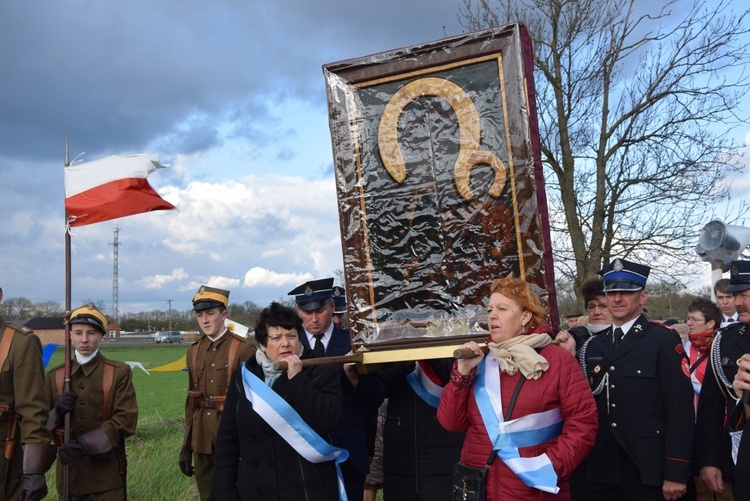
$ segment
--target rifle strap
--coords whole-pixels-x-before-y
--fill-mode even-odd
[[[9,326],[6,326],[5,332],[0,340],[0,371],[6,360],[9,353],[10,346],[16,330]]]

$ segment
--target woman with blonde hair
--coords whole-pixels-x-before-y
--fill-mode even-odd
[[[467,342],[461,347],[472,351],[473,357],[456,361],[449,382],[443,391],[437,414],[439,422],[449,431],[466,431],[459,465],[477,468],[487,468],[484,483],[487,500],[544,499],[567,500],[570,496],[567,478],[586,455],[593,444],[598,428],[596,405],[576,359],[551,342],[549,327],[543,323],[545,312],[540,300],[525,281],[511,277],[497,279],[492,285],[487,308],[490,337],[487,341],[488,353],[486,357],[476,342]]]

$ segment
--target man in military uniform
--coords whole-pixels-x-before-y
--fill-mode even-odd
[[[71,420],[70,440],[60,445],[57,469],[57,489],[61,500],[64,494],[63,465],[69,463],[69,482],[71,499],[85,499],[89,501],[122,501],[126,499],[126,469],[125,438],[133,435],[137,424],[138,410],[131,368],[125,363],[106,359],[99,350],[100,342],[107,333],[108,319],[90,303],[73,311],[69,320],[71,342],[75,349],[75,355],[71,362],[71,382],[69,391],[64,391],[64,364],[49,371],[46,380],[47,396],[51,407],[49,427],[57,432],[58,438],[63,436],[64,417],[65,413],[72,413]]]
[[[55,449],[51,442],[51,434],[45,426],[48,418],[49,406],[44,390],[44,368],[42,362],[42,350],[39,338],[30,330],[18,325],[8,325],[0,316],[0,445],[0,500],[15,500],[20,498],[34,501],[42,499],[48,493],[44,475],[55,459]],[[0,289],[0,302],[2,299],[2,289]]]
[[[685,493],[690,464],[694,417],[692,390],[684,349],[677,333],[649,322],[640,310],[649,297],[645,288],[650,267],[620,259],[616,259],[600,272],[603,276],[607,306],[612,317],[613,326],[583,344],[578,358],[594,392],[599,416],[599,431],[587,463],[587,478],[590,493],[596,500],[674,500]]]
[[[202,285],[193,298],[193,307],[199,325],[204,335],[189,347],[186,356],[189,380],[189,387],[185,407],[186,432],[179,458],[180,470],[187,476],[194,475],[201,501],[215,500],[213,455],[216,436],[229,382],[233,371],[254,354],[255,348],[249,340],[232,333],[225,327],[228,303],[229,291]]]
[[[363,499],[365,478],[369,470],[368,446],[365,432],[364,423],[371,417],[376,420],[377,409],[383,401],[385,388],[382,376],[377,373],[360,375],[353,365],[345,365],[340,368],[342,394],[344,407],[341,421],[331,435],[333,445],[349,450],[349,459],[340,465],[348,499],[354,501]],[[335,304],[332,299],[333,277],[307,282],[290,291],[288,295],[294,295],[297,306],[306,334],[301,339],[302,344],[312,351],[314,357],[346,355],[351,352],[351,339],[348,331],[334,325],[332,319]]]
[[[737,420],[742,418],[742,409],[736,409],[738,397],[732,384],[736,376],[741,377],[746,375],[738,372],[739,359],[750,352],[750,261],[735,261],[731,263],[729,284],[725,286],[725,291],[734,295],[734,305],[739,316],[739,321],[730,323],[716,334],[711,347],[708,364],[701,389],[696,425],[696,458],[702,479],[716,494],[719,499],[732,499],[733,492],[732,485],[736,480],[739,484],[741,475],[737,475],[732,457],[732,440],[730,434],[739,424]],[[734,499],[746,499],[739,492],[735,492]],[[735,417],[727,422],[727,416]]]

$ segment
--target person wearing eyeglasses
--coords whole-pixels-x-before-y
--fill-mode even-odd
[[[222,501],[243,501],[260,499],[337,501],[343,497],[343,484],[338,463],[346,460],[348,451],[331,446],[330,435],[342,416],[343,408],[339,374],[333,365],[320,365],[303,368],[302,359],[311,358],[312,352],[301,344],[300,338],[304,333],[302,321],[293,309],[274,302],[262,311],[255,328],[255,336],[260,348],[233,373],[217,435],[214,457],[216,490],[216,499]],[[286,369],[274,368],[274,362],[286,361]]]
[[[683,345],[689,361],[689,367],[691,382],[694,390],[693,401],[696,412],[708,362],[710,348],[714,337],[722,320],[722,313],[718,306],[707,298],[697,298],[688,305],[688,316],[686,322],[689,329],[688,334],[688,339]],[[695,467],[696,461],[694,458],[691,470],[693,481],[688,484],[687,494],[689,498],[699,501],[714,501],[713,491],[704,480],[700,477],[698,468]],[[698,450],[694,448],[694,452]]]

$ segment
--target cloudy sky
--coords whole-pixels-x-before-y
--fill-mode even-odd
[[[0,3],[0,177],[3,189],[0,198],[0,283],[7,297],[25,297],[35,301],[64,301],[64,209],[63,169],[66,134],[70,142],[70,156],[90,161],[114,154],[149,153],[170,167],[150,175],[150,184],[179,210],[146,214],[73,229],[73,306],[91,298],[111,307],[114,227],[119,228],[119,295],[121,312],[168,308],[189,309],[191,297],[201,283],[231,289],[231,302],[252,301],[263,306],[308,279],[329,276],[343,268],[324,80],[321,67],[325,64],[463,33],[457,17],[458,0],[282,0],[144,1],[69,0]]]

